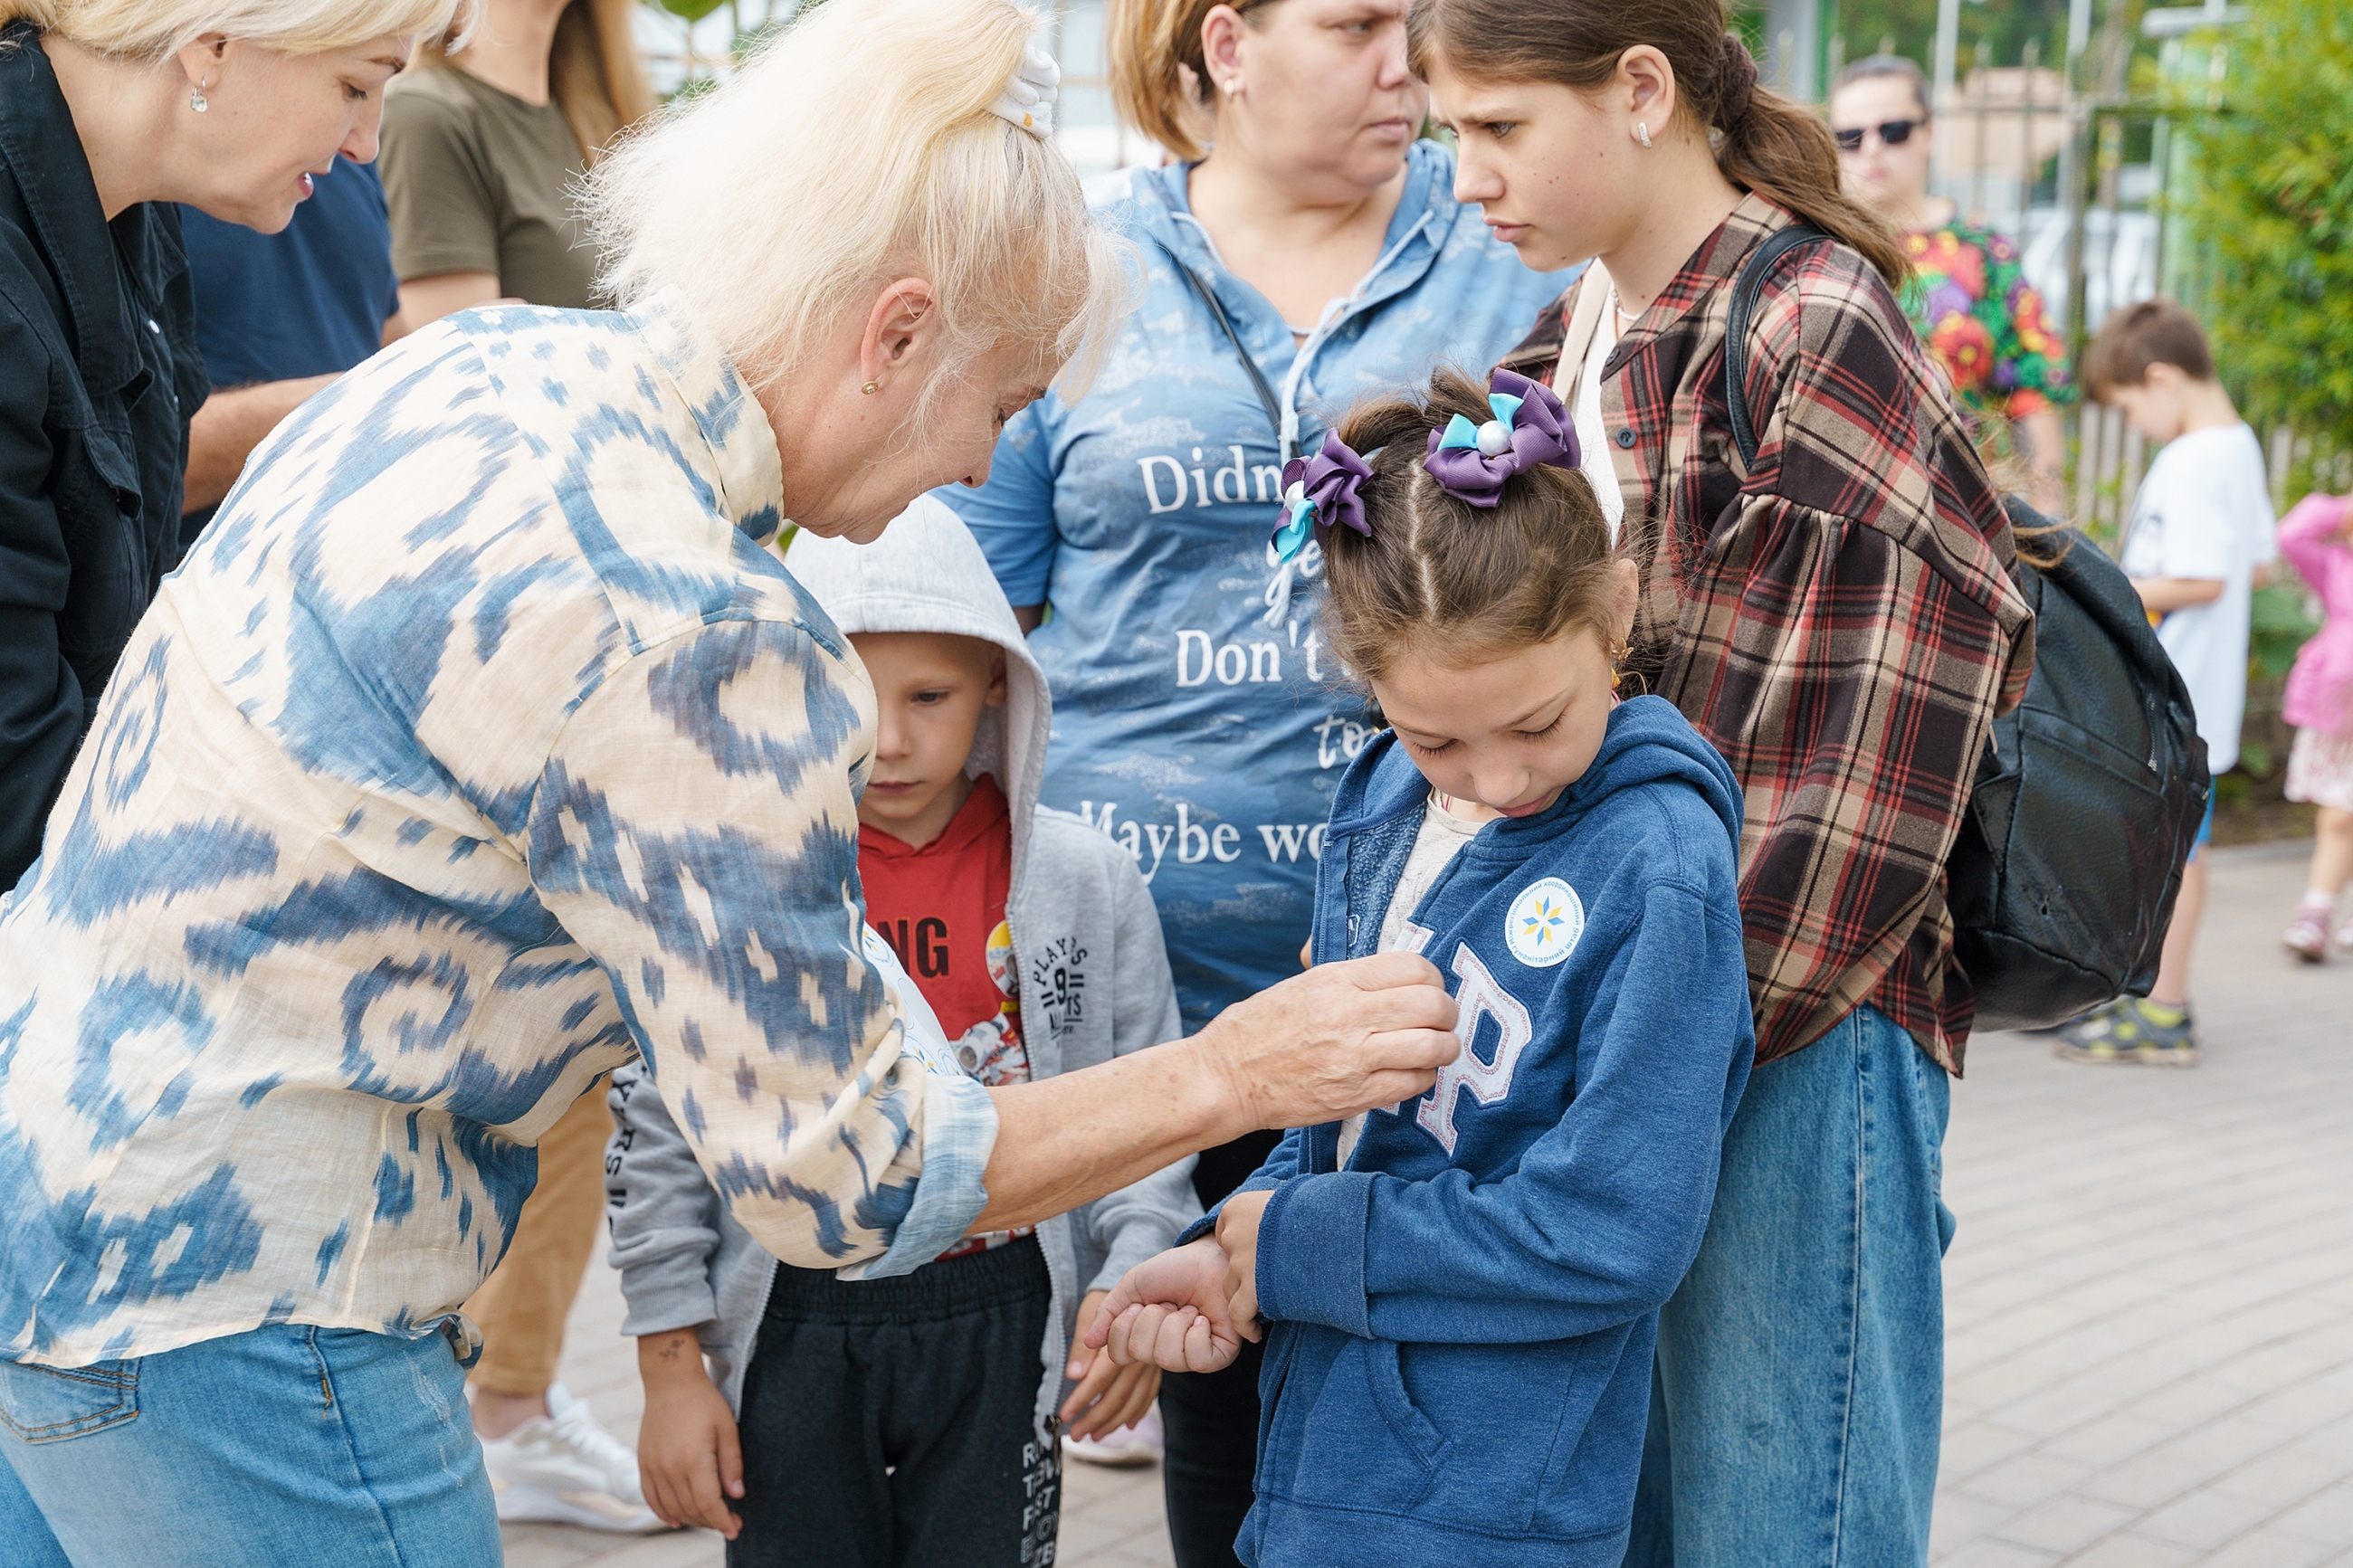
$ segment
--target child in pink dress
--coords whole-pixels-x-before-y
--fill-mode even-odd
[[[2308,496],[2280,522],[2277,547],[2320,598],[2325,625],[2300,650],[2286,686],[2284,717],[2296,729],[2288,763],[2286,798],[2317,805],[2316,842],[2306,894],[2283,939],[2290,951],[2307,963],[2324,962],[2330,943],[2327,927],[2347,881],[2353,879],[2353,497]],[[2353,948],[2353,916],[2337,926],[2334,940],[2339,947]]]

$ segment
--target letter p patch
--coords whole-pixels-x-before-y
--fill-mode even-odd
[[[1454,1119],[1457,1091],[1467,1089],[1480,1105],[1494,1105],[1508,1096],[1518,1058],[1534,1036],[1529,1010],[1497,982],[1467,943],[1461,943],[1451,964],[1461,984],[1458,993],[1460,1055],[1439,1071],[1433,1090],[1418,1110],[1417,1121],[1451,1155],[1459,1139]],[[1474,1049],[1482,1016],[1493,1018],[1500,1030],[1492,1061],[1481,1061]]]

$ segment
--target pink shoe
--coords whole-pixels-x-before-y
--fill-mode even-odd
[[[2301,962],[2316,964],[2325,962],[2328,952],[2329,938],[2326,921],[2327,910],[2307,905],[2299,909],[2283,935],[2283,943]],[[2337,939],[2342,942],[2347,933],[2341,931]]]
[[[1062,1450],[1069,1458],[1092,1464],[1112,1467],[1130,1467],[1152,1464],[1162,1458],[1164,1444],[1160,1417],[1155,1405],[1132,1425],[1092,1438],[1062,1438]]]

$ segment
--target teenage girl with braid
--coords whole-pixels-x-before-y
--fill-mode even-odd
[[[1953,1223],[1938,1194],[1949,1076],[1960,1070],[1972,994],[1955,960],[1942,873],[1995,715],[2016,702],[2032,665],[2032,617],[2010,578],[2015,552],[1997,494],[1892,292],[1905,268],[1896,237],[1842,193],[1832,136],[1811,113],[1766,89],[1716,0],[1419,0],[1409,18],[1409,56],[1460,144],[1457,192],[1536,269],[1598,258],[1505,363],[1550,383],[1578,413],[1586,471],[1621,524],[1642,580],[1630,668],[1727,759],[1744,794],[1740,893],[1757,1064],[1726,1146],[1708,1238],[1661,1321],[1652,1419],[1629,1563],[1689,1567],[1925,1563],[1939,1437],[1943,1347],[1941,1259]],[[1725,377],[1727,317],[1743,263],[1799,221],[1821,234],[1772,262],[1743,342],[1753,459],[1735,439]]]

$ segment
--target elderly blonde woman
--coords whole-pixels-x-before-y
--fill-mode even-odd
[[[1120,268],[1044,130],[1029,12],[1002,0],[830,0],[738,79],[600,167],[596,197],[619,314],[507,309],[459,314],[408,337],[308,404],[261,447],[212,527],[136,629],[50,822],[41,860],[0,916],[0,1510],[13,1562],[495,1563],[493,1509],[459,1390],[470,1335],[455,1310],[497,1262],[533,1176],[533,1142],[598,1075],[638,1056],[736,1219],[786,1263],[898,1274],[974,1232],[1032,1224],[1253,1127],[1316,1122],[1419,1093],[1459,1047],[1435,970],[1405,954],[1324,967],[1230,1010],[1187,1040],[1039,1084],[987,1089],[958,1073],[880,942],[861,935],[854,803],[874,744],[872,688],[843,639],[763,545],[787,516],[815,532],[869,540],[925,489],[987,478],[996,431],[1106,325]]]
[[[338,154],[373,159],[385,84],[408,59],[414,33],[448,22],[450,0],[0,0],[0,894],[17,881],[39,850],[41,828],[128,635],[181,552],[179,521],[190,419],[207,395],[175,202],[267,232],[280,231]]]

